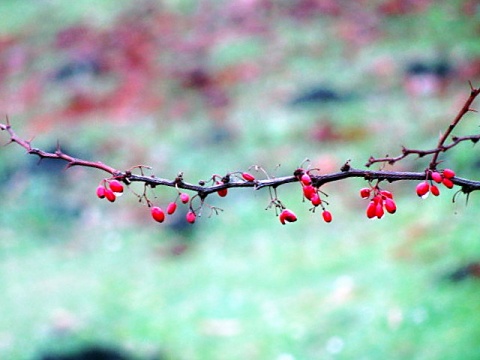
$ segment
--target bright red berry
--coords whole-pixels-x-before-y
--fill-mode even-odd
[[[434,196],[438,196],[440,195],[440,191],[438,187],[435,185],[431,185],[430,187],[430,191]]]
[[[322,202],[320,197],[316,192],[312,197],[310,201],[311,201],[312,205],[317,206],[319,206],[321,203]]]
[[[306,173],[304,173],[301,177],[301,182],[306,186],[311,185],[312,183],[311,177]]]
[[[450,179],[451,178],[444,178],[442,182],[444,186],[445,186],[450,189],[453,188],[454,184]]]
[[[426,181],[422,181],[424,182],[419,183],[416,188],[417,195],[420,197],[425,198],[429,195],[428,194],[430,186],[428,182]]]
[[[98,198],[102,199],[105,198],[105,187],[101,185],[99,185],[96,190],[96,194]]]
[[[307,186],[303,186],[303,193],[306,199],[311,200],[316,193],[317,193],[315,188],[311,185],[305,185]]]
[[[434,171],[434,172],[431,173],[431,176],[432,180],[436,182],[437,183],[442,183],[443,177],[439,172]]]
[[[374,200],[370,201],[367,207],[366,212],[367,217],[371,219],[372,218],[376,216],[376,207],[377,205]]]
[[[325,210],[322,212],[322,216],[325,222],[330,223],[332,220],[332,216],[331,212],[327,211],[329,210]]]
[[[171,215],[175,212],[177,208],[177,204],[174,202],[170,202],[172,203],[169,203],[166,210],[167,212],[167,214]]]
[[[280,222],[283,224],[285,224],[285,222],[293,222],[297,221],[297,217],[296,216],[291,210],[285,209],[280,213],[279,218]]]
[[[384,202],[385,208],[390,214],[394,214],[396,211],[396,205],[393,199],[389,198],[386,198]]]
[[[364,199],[368,199],[370,197],[371,189],[369,188],[362,188],[360,191],[360,197]]]
[[[123,185],[117,180],[112,180],[110,181],[109,182],[109,186],[111,190],[115,193],[123,193],[124,189]]]
[[[375,208],[375,216],[379,219],[381,219],[384,215],[384,208],[382,203],[377,203],[376,207]]]
[[[449,169],[444,169],[443,172],[444,177],[448,179],[450,179],[454,177],[455,177],[455,172],[453,170]]]
[[[155,206],[151,208],[151,215],[154,220],[160,223],[162,223],[165,219],[165,214],[163,210],[159,207]]]
[[[251,181],[250,182],[255,180],[255,178],[252,174],[245,172],[243,172],[242,175],[243,179],[247,181]]]
[[[116,200],[116,196],[113,191],[107,188],[104,189],[104,194],[108,201],[113,202]]]
[[[180,199],[183,204],[185,204],[189,202],[190,198],[188,194],[186,193],[181,193],[179,196]]]
[[[196,219],[196,216],[194,212],[190,211],[186,214],[186,218],[187,222],[191,223],[192,225],[195,221]]]

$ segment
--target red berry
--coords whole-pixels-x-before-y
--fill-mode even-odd
[[[226,188],[224,189],[218,190],[217,192],[220,197],[225,197],[228,193],[228,188]],[[222,185],[225,183],[221,182],[217,182],[217,185]]]
[[[108,201],[113,202],[116,200],[116,196],[113,191],[107,188],[104,189],[104,194]]]
[[[454,177],[455,177],[455,172],[453,170],[449,169],[444,169],[443,172],[444,177],[448,179],[450,179]]]
[[[385,190],[381,190],[380,192],[380,196],[381,195],[385,198],[393,199],[393,194],[389,191]]]
[[[427,181],[423,181],[417,185],[416,190],[418,196],[423,198],[427,198],[426,197],[429,191],[430,186],[428,182]]]
[[[324,210],[322,213],[322,216],[325,222],[330,223],[332,220],[332,215],[328,210]]]
[[[175,202],[172,202],[168,204],[167,209],[167,214],[171,215],[176,211],[177,205]]]
[[[440,195],[440,191],[438,187],[435,185],[431,185],[430,187],[430,191],[434,196],[438,196]]]
[[[385,208],[390,214],[394,214],[396,211],[396,205],[392,198],[386,198],[384,203],[385,207]]]
[[[371,189],[369,188],[362,188],[360,191],[360,197],[364,199],[368,199],[370,196]]]
[[[451,178],[444,178],[442,182],[444,186],[445,186],[450,189],[453,188],[454,184],[450,179]]]
[[[280,222],[283,224],[285,224],[285,222],[293,222],[297,221],[297,217],[296,216],[291,210],[285,209],[280,213],[279,218]]]
[[[383,217],[384,215],[384,210],[383,205],[382,203],[378,203],[376,206],[375,211],[375,216],[379,219]]]
[[[185,204],[189,202],[190,198],[188,194],[186,193],[181,193],[179,196],[182,203]]]
[[[115,180],[111,180],[110,182],[109,180],[109,186],[111,190],[115,193],[121,193],[124,191],[124,187],[123,186],[119,181]]]
[[[165,214],[163,210],[159,207],[155,206],[151,208],[151,215],[154,220],[160,223],[162,223],[165,219]]]
[[[98,198],[102,199],[105,198],[105,187],[101,185],[99,185],[96,190],[96,194]]]
[[[194,212],[190,211],[186,214],[186,218],[187,222],[191,223],[192,225],[195,221],[196,219],[196,216]]]
[[[305,186],[303,186],[303,193],[306,199],[311,200],[316,193],[317,193],[315,188],[313,186],[309,185]]]
[[[311,199],[310,202],[311,200],[312,205],[317,206],[319,206],[321,203],[322,202],[320,196],[318,194],[314,194]]]
[[[367,207],[366,212],[367,217],[371,219],[372,218],[376,216],[376,208],[377,204],[372,200],[373,201],[370,201]]]
[[[306,186],[311,185],[312,183],[311,177],[308,174],[304,173],[301,177],[301,182]]]
[[[250,182],[255,180],[255,178],[252,174],[245,172],[243,172],[242,175],[243,179],[247,181],[251,181]]]
[[[442,183],[443,177],[439,172],[434,171],[434,172],[431,173],[431,176],[432,180],[436,182],[437,183]]]

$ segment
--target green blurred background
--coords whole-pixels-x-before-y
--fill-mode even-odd
[[[87,168],[63,169],[63,164],[32,159],[19,146],[11,145],[0,150],[0,359],[41,359],[48,353],[71,353],[88,346],[108,346],[140,359],[480,359],[480,282],[470,270],[480,259],[478,218],[480,202],[475,192],[466,207],[463,195],[452,204],[453,190],[443,190],[439,198],[418,199],[413,183],[384,184],[396,197],[398,212],[371,222],[364,215],[366,204],[357,194],[366,182],[354,178],[325,186],[334,222],[327,224],[302,201],[298,183],[279,187],[278,196],[299,216],[297,223],[282,227],[272,210],[264,211],[269,202],[267,190],[233,189],[226,198],[208,197],[208,202],[225,210],[218,216],[202,216],[193,227],[173,216],[162,225],[152,222],[148,209],[129,191],[113,204],[96,199],[95,188],[106,174]],[[480,3],[476,1],[413,1],[253,0],[217,1],[47,0],[0,1],[0,112],[8,114],[15,131],[41,149],[54,150],[58,139],[67,153],[123,169],[140,164],[151,165],[153,175],[173,179],[181,170],[189,183],[259,164],[272,176],[289,175],[307,158],[324,173],[334,172],[349,159],[354,167],[362,167],[369,156],[398,155],[401,145],[422,149],[432,148],[469,93],[468,81],[480,85]],[[465,143],[441,158],[462,177],[478,178],[480,167],[476,149]],[[177,195],[173,189],[156,188],[150,195],[155,204],[164,206]],[[478,133],[478,114],[469,113],[456,135]],[[394,166],[398,170],[422,171],[429,159],[408,159]],[[142,187],[134,184],[131,189],[141,193]]]

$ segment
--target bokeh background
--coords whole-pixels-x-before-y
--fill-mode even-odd
[[[225,210],[215,217],[202,216],[194,226],[186,224],[181,213],[160,225],[151,220],[148,209],[130,191],[113,204],[96,199],[95,188],[106,174],[87,168],[64,169],[61,162],[38,162],[17,145],[2,147],[0,157],[0,359],[43,359],[49,354],[71,354],[89,347],[107,347],[139,359],[480,359],[479,272],[480,250],[478,217],[480,200],[474,192],[467,203],[461,194],[452,202],[454,190],[443,190],[439,198],[418,199],[413,182],[384,184],[396,196],[398,213],[370,222],[364,215],[366,204],[357,194],[366,182],[355,178],[325,186],[334,222],[327,224],[302,201],[298,183],[279,187],[278,196],[299,216],[297,223],[282,227],[272,210],[264,210],[270,201],[266,190],[232,189],[226,198],[210,196],[208,202]],[[480,85],[480,1],[383,0],[343,1],[325,0],[199,0],[75,0],[1,0],[0,9],[0,113],[8,114],[15,131],[41,149],[54,150],[58,140],[66,153],[125,169],[141,164],[153,166],[149,174],[172,179],[181,171],[189,183],[259,164],[272,176],[290,175],[306,158],[324,173],[336,171],[349,159],[354,167],[362,167],[369,156],[397,155],[401,145],[423,149],[432,148],[469,93],[468,81]],[[455,169],[460,176],[478,179],[480,168],[477,149],[464,143],[441,157],[444,165]],[[149,195],[160,207],[175,199],[175,190],[158,188]],[[470,112],[456,135],[478,133],[479,116]],[[409,159],[395,165],[396,170],[423,170],[429,159]],[[8,143],[7,134],[0,134],[2,143]]]

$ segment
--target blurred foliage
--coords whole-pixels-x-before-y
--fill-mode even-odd
[[[335,221],[327,225],[302,202],[298,183],[278,188],[279,197],[300,216],[297,223],[282,227],[272,211],[263,211],[268,204],[268,191],[232,190],[224,200],[211,195],[207,201],[226,210],[210,219],[207,210],[193,227],[174,217],[161,226],[151,221],[147,208],[128,192],[113,205],[96,199],[94,191],[104,175],[91,169],[73,168],[63,172],[61,166],[29,159],[14,144],[0,151],[0,290],[0,359],[36,359],[50,351],[68,351],[94,343],[112,345],[142,358],[213,359],[477,359],[480,355],[476,294],[480,285],[474,275],[453,283],[448,275],[480,258],[477,234],[478,194],[472,194],[466,207],[463,195],[451,202],[454,191],[443,190],[441,198],[418,200],[412,183],[384,184],[396,194],[398,213],[378,221],[367,221],[357,190],[366,184],[358,179],[324,186]],[[0,46],[0,105],[21,137],[34,137],[34,146],[52,150],[58,140],[65,151],[78,157],[105,162],[122,170],[141,163],[153,166],[152,174],[171,179],[181,170],[190,182],[261,164],[272,177],[290,174],[306,158],[323,172],[337,171],[348,158],[359,168],[370,155],[398,154],[401,145],[431,149],[468,94],[468,79],[478,86],[480,80],[479,1],[232,1],[77,1],[67,4],[61,1],[3,1],[0,5]],[[465,143],[442,157],[462,177],[478,178],[476,149]],[[154,202],[162,207],[177,196],[171,188],[151,191]],[[458,131],[460,135],[478,131],[478,114],[469,114]],[[425,161],[412,159],[396,165],[398,170],[423,170]],[[447,64],[447,73],[435,73],[436,64]],[[408,71],[420,63],[426,71]],[[142,192],[141,187],[133,183],[132,190]]]

